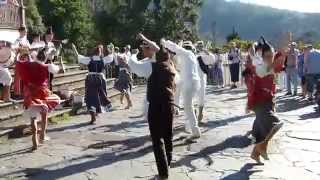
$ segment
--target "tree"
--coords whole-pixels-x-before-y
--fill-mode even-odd
[[[57,38],[62,39],[67,38],[72,42],[77,44],[77,46],[82,47],[91,47],[94,43],[92,39],[93,31],[93,21],[91,17],[89,12],[89,8],[86,0],[52,0],[42,1],[42,0],[38,2],[40,9],[40,11],[44,19],[45,24],[48,26],[52,26],[57,37]]]
[[[24,4],[26,7],[26,23],[30,34],[39,34],[43,33],[45,29],[44,25],[42,21],[42,17],[41,17],[37,7],[36,1],[34,0],[25,0],[24,3]]]
[[[196,28],[198,16],[198,8],[201,6],[202,2],[201,0],[168,0],[164,1],[154,1],[158,3],[155,9],[150,11],[150,10],[145,13],[146,22],[143,29],[146,34],[150,34],[150,36],[154,36],[153,39],[158,40],[163,37],[164,37],[176,40],[180,39],[191,40],[193,41],[198,39],[197,32],[197,28]]]
[[[228,43],[235,40],[240,40],[241,38],[239,34],[238,35],[238,31],[237,33],[234,26],[233,29],[232,33],[227,36],[226,39]]]

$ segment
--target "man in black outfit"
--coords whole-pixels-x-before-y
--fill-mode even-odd
[[[175,78],[175,72],[173,64],[170,60],[169,52],[165,48],[160,48],[155,42],[151,41],[141,34],[139,34],[137,38],[143,41],[142,47],[143,55],[147,58],[142,61],[138,61],[135,53],[130,59],[129,64],[130,68],[136,70],[134,71],[144,77],[148,77],[147,95],[147,99],[149,103],[148,118],[149,127],[152,140],[154,153],[159,174],[159,180],[167,180],[169,177],[169,167],[171,163],[173,147],[172,143],[173,133],[174,96],[175,86],[174,80]]]

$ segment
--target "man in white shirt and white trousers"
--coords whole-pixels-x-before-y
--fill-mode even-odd
[[[201,133],[195,113],[194,109],[194,105],[193,101],[201,87],[200,78],[198,70],[198,64],[196,55],[193,52],[195,49],[192,43],[187,41],[183,43],[183,47],[182,47],[175,43],[171,41],[162,39],[161,43],[164,47],[175,53],[180,58],[181,62],[181,69],[180,76],[182,83],[181,90],[183,98],[185,115],[187,120],[186,125],[186,131],[190,126],[192,133],[191,139],[196,139],[201,137]]]

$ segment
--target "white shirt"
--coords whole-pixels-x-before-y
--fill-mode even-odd
[[[48,71],[53,74],[55,74],[59,72],[60,68],[58,65],[52,64],[48,64]],[[37,60],[33,61],[40,64],[44,64],[45,63]]]
[[[199,64],[196,56],[192,51],[184,49],[184,48],[168,40],[163,43],[164,47],[176,53],[179,57],[181,61],[181,71],[180,73],[182,80],[186,82],[191,80],[194,81],[198,81],[200,80],[198,68]]]
[[[131,71],[140,77],[149,78],[151,76],[152,72],[152,63],[156,62],[155,58],[146,58],[140,61],[138,61],[137,56],[136,54],[133,54],[130,59],[128,63],[129,66]]]
[[[34,49],[38,49],[46,47],[45,46],[45,42],[44,41],[41,41],[37,42],[32,42],[31,47],[29,48]]]
[[[48,59],[51,60],[55,59],[54,58],[55,55],[56,57],[56,50],[55,46],[53,42],[47,42],[47,44],[45,44],[45,47],[49,49],[46,51],[47,56],[48,54]]]
[[[25,36],[21,38],[20,37],[12,44],[12,48],[15,49],[20,48],[18,47],[23,46],[30,47],[30,44],[27,38],[27,36]]]
[[[214,64],[216,60],[216,56],[215,55],[211,53],[207,54],[206,52],[200,52],[199,55],[200,56],[202,57],[202,60],[205,65],[212,65]]]
[[[87,65],[89,64],[91,60],[96,61],[100,61],[101,59],[101,57],[99,56],[88,57],[82,55],[78,55],[78,62],[82,64]],[[113,62],[114,60],[114,56],[113,54],[109,54],[108,56],[103,57],[104,66],[105,65],[106,65]]]

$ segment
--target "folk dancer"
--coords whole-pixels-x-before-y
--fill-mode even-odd
[[[188,133],[191,128],[192,134],[188,139],[197,139],[201,137],[201,133],[195,113],[194,108],[194,99],[201,87],[201,80],[199,76],[198,67],[199,66],[196,55],[194,53],[195,49],[192,42],[187,41],[183,43],[183,46],[179,46],[179,45],[169,40],[163,40],[164,47],[173,52],[181,58],[181,70],[180,77],[183,82],[189,82],[182,84],[182,93],[185,115],[187,120],[186,125],[186,130]]]
[[[16,60],[19,60],[20,56],[19,48],[24,47],[30,48],[30,44],[27,38],[27,31],[26,27],[20,27],[19,30],[19,34],[20,34],[18,39],[13,43],[12,47],[15,51],[16,49]],[[23,91],[23,82],[22,84],[21,78],[18,73],[15,72],[13,90],[14,88],[14,98],[21,99],[22,99]]]
[[[95,48],[89,57],[84,56],[79,54],[75,46],[76,45],[72,45],[74,51],[78,58],[78,62],[82,64],[87,65],[89,73],[86,78],[85,83],[85,100],[87,107],[87,109],[91,116],[91,120],[90,124],[94,124],[96,121],[97,114],[111,111],[112,109],[111,101],[109,99],[107,95],[106,80],[105,76],[104,76],[103,72],[105,65],[109,64],[113,62],[114,58],[113,54],[109,54],[108,56],[104,57],[103,50],[103,46],[99,45]]]
[[[57,73],[59,70],[59,66],[52,64],[45,64],[47,57],[44,48],[39,52],[35,61],[31,61],[27,46],[26,49],[20,52],[20,58],[16,65],[16,70],[18,74],[21,78],[24,84],[24,107],[26,108],[26,112],[29,116],[31,120],[33,149],[34,150],[38,149],[39,141],[42,143],[46,140],[50,140],[46,135],[46,131],[48,123],[48,113],[54,109],[60,102],[59,97],[55,95],[50,91],[48,86],[49,80],[49,73]],[[38,122],[37,117],[40,113],[41,117],[41,131],[38,137]]]
[[[267,152],[268,148],[268,144],[274,135],[279,131],[283,124],[274,114],[275,103],[274,102],[276,90],[276,86],[275,82],[276,74],[283,70],[283,60],[281,60],[277,57],[274,56],[274,50],[272,46],[266,41],[262,37],[262,41],[259,46],[261,47],[262,51],[261,57],[259,57],[255,54],[251,54],[251,58],[254,63],[247,63],[245,71],[243,73],[248,90],[248,100],[247,109],[255,112],[256,118],[253,125],[252,133],[255,139],[255,145],[251,154],[251,158],[261,164],[260,155],[264,160],[269,160]]]
[[[142,48],[144,59],[140,61],[135,61],[133,60],[138,58],[137,57],[137,53],[139,52],[134,52],[136,53],[132,55],[130,59],[133,59],[128,62],[128,64],[132,73],[133,73],[140,77],[143,77],[147,79],[151,76],[149,75],[151,75],[149,71],[145,71],[145,66],[151,66],[149,65],[157,60],[155,60],[155,56],[156,52],[158,52],[160,48],[159,47],[156,43],[146,38],[143,34],[139,34],[138,37],[139,39],[143,41],[143,43],[140,47]],[[145,120],[147,120],[149,103],[148,104],[147,97],[145,97],[143,104],[143,112],[142,116],[143,116]]]
[[[132,77],[131,76],[129,68],[128,63],[127,57],[123,54],[117,56],[117,59],[119,67],[119,75],[115,83],[115,89],[116,89],[121,92],[120,99],[120,103],[123,104],[123,101],[124,97],[125,97],[127,101],[127,105],[125,109],[129,109],[132,107],[132,103],[130,89],[130,85],[133,81]]]

